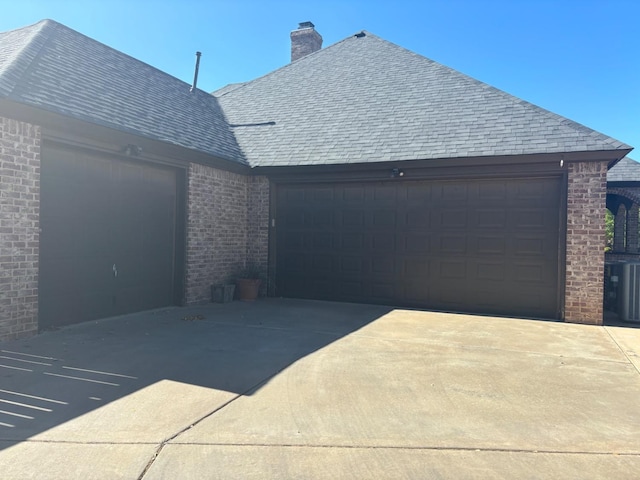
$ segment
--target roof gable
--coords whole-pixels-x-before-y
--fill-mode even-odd
[[[362,32],[237,88],[219,91],[219,100],[251,165],[266,166],[352,163],[427,159],[630,149],[625,144],[490,86],[366,32]]]
[[[189,85],[161,71],[51,20],[45,20],[33,26],[0,34],[0,97],[74,118],[192,149],[221,158],[245,164],[243,157],[216,98],[200,89],[191,93]]]

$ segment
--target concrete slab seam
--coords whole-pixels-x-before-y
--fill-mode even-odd
[[[357,450],[406,450],[419,451],[484,452],[507,453],[549,454],[560,455],[582,455],[605,456],[619,456],[640,457],[640,451],[634,452],[579,451],[546,450],[540,449],[518,449],[475,447],[422,446],[367,445],[321,444],[312,445],[308,444],[278,444],[246,443],[190,442],[188,443],[175,443],[172,445],[194,446],[234,447],[265,448],[283,448],[334,449]]]
[[[608,335],[624,356],[627,360],[627,361],[640,375],[640,370],[630,358],[628,354],[616,340],[607,327],[604,327],[604,328]]]
[[[182,434],[191,429],[206,419],[210,417],[245,395],[249,392],[259,387],[267,382],[275,376],[282,372],[283,368],[265,378],[227,401],[210,412],[204,415],[186,427],[178,431],[178,432],[162,441],[141,473],[137,478],[137,480],[143,480],[147,473],[166,445],[173,440]]]

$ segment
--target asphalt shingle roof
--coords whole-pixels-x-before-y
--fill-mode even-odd
[[[366,32],[362,32],[290,64],[265,76],[232,89],[216,92],[239,143],[252,166],[273,166],[353,163],[424,159],[627,149],[631,147],[612,138],[529,103]]]
[[[51,20],[44,20],[32,26],[0,34],[0,96],[16,102],[40,108],[78,119],[192,149],[235,162],[246,163],[242,153],[215,97],[200,90],[190,93],[190,85],[165,73]]]
[[[626,156],[610,169],[607,173],[607,182],[640,182],[640,163]]]
[[[501,91],[364,31],[250,82],[230,85],[211,94],[198,90],[190,94],[188,84],[53,21],[44,20],[32,26],[0,34],[0,97],[74,118],[192,149],[214,156],[253,166],[340,164],[425,159],[569,152],[627,150],[630,146]]]

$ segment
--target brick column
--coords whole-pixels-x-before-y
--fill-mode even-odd
[[[627,216],[626,211],[626,207],[622,204],[620,204],[614,218],[614,228],[613,251],[621,253],[625,251],[625,235]]]
[[[247,251],[247,202],[248,196],[247,177],[207,166],[191,163],[189,169],[187,204],[188,211],[187,230],[186,301],[188,305],[211,302],[210,286],[223,283],[231,274],[245,266]]]
[[[627,210],[626,223],[626,253],[638,253],[639,249],[638,243],[639,229],[639,208],[638,204],[634,204]]]
[[[606,180],[607,166],[606,162],[579,162],[568,164],[566,264],[565,303],[565,321],[569,322],[595,324],[599,325],[603,324],[603,293],[606,195]]]
[[[247,217],[248,225],[247,261],[256,265],[266,273],[268,269],[269,220],[270,187],[268,179],[262,176],[257,176],[248,178],[248,202],[247,209],[248,213]],[[268,285],[266,281],[261,286],[261,295],[266,295],[268,290]]]
[[[37,333],[38,327],[38,279],[39,255],[40,150],[41,146],[40,127],[26,123],[0,117],[0,341],[22,338]]]

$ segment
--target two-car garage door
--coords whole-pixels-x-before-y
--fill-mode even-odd
[[[559,317],[559,236],[561,193],[560,177],[539,178],[473,179],[445,181],[399,181],[332,184],[280,184],[277,191],[276,293],[283,296],[421,307],[453,311],[555,318]]]

